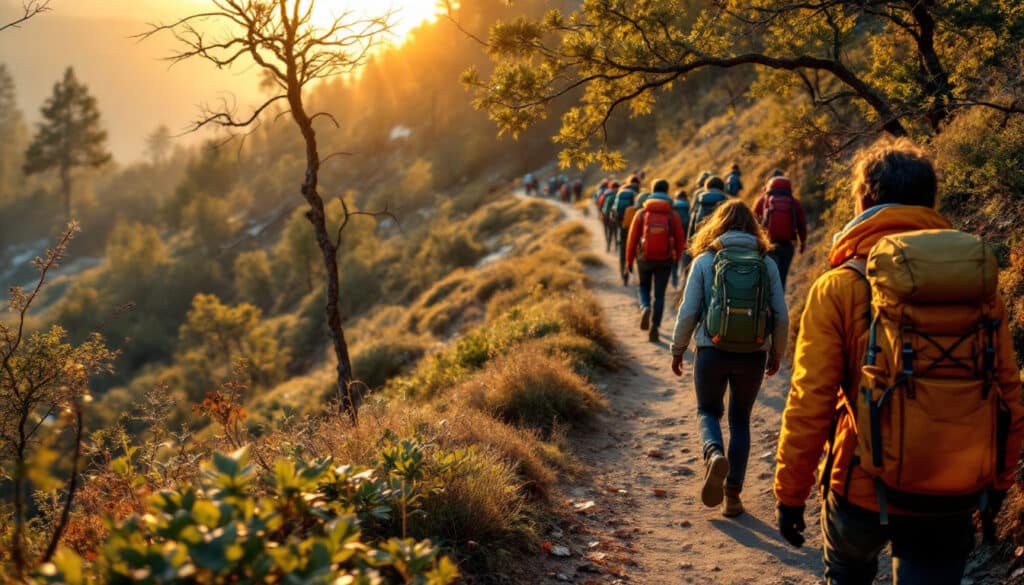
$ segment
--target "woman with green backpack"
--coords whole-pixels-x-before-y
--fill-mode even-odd
[[[701,499],[707,507],[716,507],[725,501],[723,514],[729,518],[743,513],[740,497],[750,450],[750,416],[765,374],[776,374],[786,350],[789,318],[778,268],[768,254],[772,245],[752,212],[741,201],[733,200],[721,205],[694,237],[690,249],[693,260],[675,326],[672,370],[678,376],[682,375],[683,355],[695,333],[694,380],[697,394],[699,422],[706,470]],[[730,393],[728,419],[731,438],[726,452],[720,422],[725,411],[724,400],[727,387]]]

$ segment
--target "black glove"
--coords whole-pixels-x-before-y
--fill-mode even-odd
[[[796,507],[792,506],[787,506],[780,503],[777,508],[777,517],[780,533],[792,546],[799,548],[804,544],[805,538],[802,533],[806,526],[804,519],[805,506],[800,506]]]
[[[986,509],[981,511],[983,542],[987,544],[993,544],[997,542],[996,525],[996,519],[1001,509],[1007,493],[1007,490],[993,490],[988,493],[988,500]]]

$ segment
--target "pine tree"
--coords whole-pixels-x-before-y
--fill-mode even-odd
[[[43,120],[38,125],[37,132],[25,155],[24,171],[27,176],[55,169],[59,172],[65,215],[67,219],[71,220],[72,171],[78,167],[98,167],[107,163],[112,157],[105,147],[107,132],[101,127],[100,114],[95,97],[89,94],[87,86],[78,81],[71,67],[66,70],[63,80],[54,85],[53,94],[44,104],[41,110]]]
[[[12,198],[18,181],[21,177],[22,151],[27,134],[22,114],[17,106],[15,84],[5,64],[0,64],[0,135],[4,139],[0,144],[0,202],[6,201]]]

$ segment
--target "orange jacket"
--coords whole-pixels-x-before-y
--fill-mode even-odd
[[[879,510],[873,481],[861,467],[852,461],[857,440],[853,416],[841,390],[859,388],[861,363],[867,342],[868,326],[865,316],[870,304],[869,291],[859,274],[840,266],[853,257],[865,258],[874,244],[886,235],[922,229],[949,229],[950,223],[934,210],[917,206],[885,207],[838,235],[830,255],[832,269],[818,279],[810,291],[802,318],[795,352],[794,369],[777,452],[774,491],[778,502],[791,506],[804,505],[815,483],[816,467],[821,478],[828,457],[822,457],[837,408],[843,407],[836,430],[829,486],[856,506],[875,511]],[[1011,485],[1024,434],[1024,407],[1012,339],[1005,318],[1005,306],[1000,302],[997,317],[1002,323],[999,332],[998,381],[999,391],[1011,409],[1012,419],[1006,454],[1006,471],[994,487],[1004,489]]]
[[[674,210],[673,204],[670,200],[659,197],[651,197],[644,202],[643,209],[635,214],[631,223],[627,240],[626,257],[626,266],[632,267],[639,254],[639,250],[644,228],[644,218],[648,210],[665,213],[670,216],[673,250],[673,260],[678,261],[682,256],[686,248],[686,237],[680,217]]]

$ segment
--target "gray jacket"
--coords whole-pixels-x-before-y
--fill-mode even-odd
[[[686,350],[696,330],[696,347],[715,347],[702,324],[710,303],[714,273],[714,252],[701,253],[692,263],[684,294],[684,298],[679,310],[674,332],[672,348],[673,355],[682,355]],[[769,257],[765,257],[770,283],[770,305],[774,315],[774,328],[770,339],[766,341],[762,349],[770,352],[771,356],[781,359],[785,354],[788,341],[789,319],[784,290],[776,263]],[[744,232],[729,232],[719,237],[719,243],[724,247],[744,247],[756,250],[758,246],[757,237]]]

